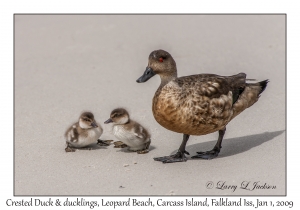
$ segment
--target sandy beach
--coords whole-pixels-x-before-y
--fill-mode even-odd
[[[285,15],[15,15],[14,95],[15,99],[14,150],[14,196],[96,195],[126,195],[130,196],[143,195],[191,195],[195,196],[224,195],[286,195],[286,149],[285,102],[286,81],[285,62]],[[218,133],[201,136],[191,136],[186,147],[190,154],[187,162],[167,164],[154,161],[153,158],[171,154],[177,151],[182,140],[182,134],[169,131],[159,125],[152,116],[152,98],[160,83],[159,75],[140,85],[135,81],[142,75],[147,65],[149,53],[158,49],[164,49],[172,55],[176,62],[179,76],[206,73],[222,75],[231,75],[243,72],[247,74],[247,78],[261,80],[269,79],[270,83],[258,102],[241,114],[228,124],[221,151],[218,157],[212,160],[190,159],[198,151],[204,151],[212,149],[218,139]],[[146,154],[139,154],[122,149],[94,145],[91,150],[78,150],[73,153],[65,153],[64,133],[71,124],[77,121],[82,111],[91,111],[104,130],[101,140],[116,140],[111,131],[111,125],[104,124],[113,108],[122,107],[127,109],[131,117],[149,130],[152,137],[150,152]]]

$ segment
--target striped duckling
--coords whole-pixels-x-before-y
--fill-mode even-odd
[[[66,146],[65,151],[68,152],[74,152],[76,148],[80,148],[88,146],[92,144],[97,143],[103,146],[107,146],[110,145],[101,140],[98,138],[102,135],[103,131],[102,127],[95,121],[94,116],[91,112],[85,112],[81,114],[81,115],[78,122],[74,123],[73,125],[69,127],[65,133],[66,142]]]
[[[105,124],[112,123],[113,123],[113,133],[116,138],[121,141],[114,142],[116,148],[120,148],[127,147],[131,151],[135,151],[139,154],[143,154],[149,152],[149,146],[151,142],[150,136],[147,130],[142,126],[138,123],[130,119],[128,112],[123,108],[117,108],[112,111],[110,115],[110,118],[104,122]]]

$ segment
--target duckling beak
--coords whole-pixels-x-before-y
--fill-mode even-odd
[[[148,81],[149,79],[155,75],[155,73],[152,68],[148,67],[146,67],[146,69],[144,73],[140,78],[135,81],[139,83],[140,83]]]
[[[113,122],[111,118],[110,118],[103,123],[107,124]]]
[[[91,126],[95,128],[99,126],[94,122],[93,123],[92,121]]]

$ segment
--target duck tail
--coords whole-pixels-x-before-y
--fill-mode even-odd
[[[260,85],[261,89],[261,92],[260,90],[259,95],[265,90],[269,81],[268,79],[260,82],[257,83]]]
[[[235,103],[233,105],[233,111],[234,111],[233,115],[232,119],[233,118],[239,114],[244,110],[247,108],[248,108],[258,101],[259,98],[261,93],[265,90],[269,81],[270,80],[265,80],[260,82],[254,83],[246,83],[246,85],[243,91],[239,96],[239,97]]]

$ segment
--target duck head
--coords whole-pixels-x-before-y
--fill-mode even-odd
[[[98,126],[94,118],[94,115],[90,112],[86,112],[82,113],[79,119],[79,126],[83,129],[87,129],[94,128],[98,127]]]
[[[172,79],[177,77],[177,72],[176,63],[172,56],[167,52],[163,50],[156,50],[152,52],[151,52],[149,56],[148,65],[144,73],[137,81],[139,83],[145,82],[155,75],[158,74],[161,78],[162,82],[166,82],[172,80]]]
[[[116,108],[118,109],[115,109],[111,112],[110,117],[110,118],[103,123],[107,124],[109,123],[120,124],[127,124],[125,123],[129,122],[129,115],[127,111],[125,109],[121,108]]]

